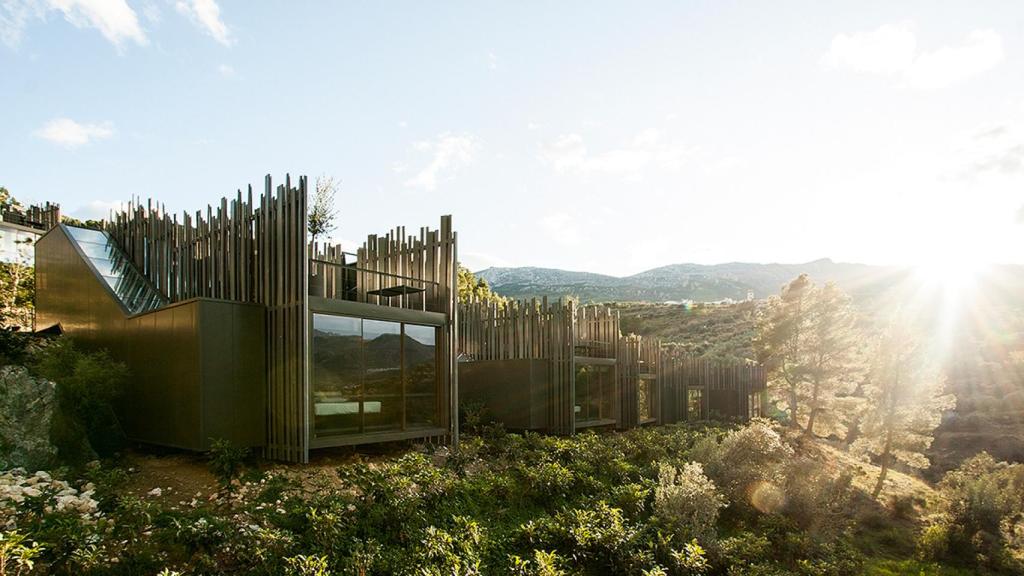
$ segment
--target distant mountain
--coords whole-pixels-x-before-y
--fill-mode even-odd
[[[907,269],[834,262],[827,258],[801,264],[781,264],[729,263],[713,265],[685,264],[668,265],[625,277],[617,277],[592,273],[530,267],[512,268],[490,268],[475,273],[488,282],[495,291],[502,295],[515,298],[573,296],[585,302],[613,302],[638,301],[657,302],[691,300],[695,301],[744,300],[751,290],[756,299],[778,293],[782,285],[802,273],[808,273],[817,282],[834,281],[853,295],[869,295],[883,290],[908,273]]]

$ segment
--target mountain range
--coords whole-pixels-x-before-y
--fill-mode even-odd
[[[745,300],[750,295],[757,300],[777,293],[783,285],[802,273],[807,273],[818,283],[833,281],[852,295],[869,295],[885,289],[911,271],[906,268],[835,262],[828,258],[800,264],[765,264],[736,262],[711,265],[685,263],[665,266],[623,277],[536,267],[499,268],[493,267],[474,273],[489,283],[492,289],[501,295],[516,298],[543,297],[574,297],[584,302],[612,302],[645,301],[649,302]]]

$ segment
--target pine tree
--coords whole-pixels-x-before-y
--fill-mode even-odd
[[[760,358],[769,368],[769,392],[775,404],[787,413],[790,427],[803,430],[805,436],[845,436],[847,423],[858,400],[853,394],[864,368],[864,361],[860,349],[861,339],[856,327],[855,315],[848,297],[831,282],[820,289],[804,274],[787,284],[779,296],[771,299],[759,322],[759,333],[756,343]]]
[[[904,328],[895,324],[878,339],[870,374],[862,389],[869,406],[859,423],[860,435],[851,447],[851,451],[876,460],[880,466],[880,473],[873,491],[875,498],[880,494],[889,470],[898,462],[921,470],[930,464],[923,452],[930,447],[935,429],[939,424],[943,412],[955,407],[955,396],[942,393],[943,383],[937,371],[928,367],[920,345],[909,336]]]
[[[494,292],[493,292],[486,280],[477,277],[468,269],[460,265],[458,271],[458,296],[460,302],[482,302],[489,303],[493,302],[498,303],[504,302],[507,299]]]

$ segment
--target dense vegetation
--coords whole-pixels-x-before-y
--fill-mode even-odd
[[[207,574],[447,574],[596,574],[805,574],[809,575],[879,573],[924,574],[1011,573],[1022,568],[1020,491],[1024,468],[980,458],[948,476],[939,490],[893,488],[888,500],[871,499],[863,473],[816,443],[806,444],[766,421],[737,428],[671,426],[600,435],[588,433],[569,438],[509,434],[491,426],[466,439],[458,452],[429,446],[321,470],[321,475],[303,475],[298,468],[239,467],[243,453],[219,445],[210,463],[224,486],[212,498],[161,498],[158,490],[140,494],[126,489],[132,474],[115,463],[59,472],[64,481],[45,476],[17,480],[19,500],[10,498],[12,481],[0,489],[0,508],[8,514],[0,554],[10,574],[31,560],[37,573],[70,574]],[[60,506],[69,486],[86,500]]]

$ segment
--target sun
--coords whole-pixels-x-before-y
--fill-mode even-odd
[[[923,291],[938,292],[947,299],[962,300],[972,295],[976,288],[981,277],[987,273],[992,265],[983,252],[972,248],[962,241],[950,238],[951,242],[938,242],[933,245],[931,251],[921,256],[914,268],[914,275],[920,283]]]

